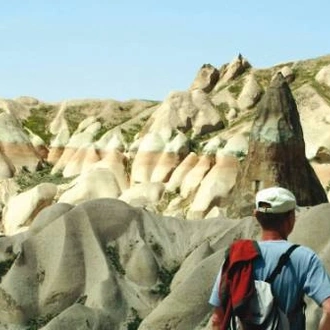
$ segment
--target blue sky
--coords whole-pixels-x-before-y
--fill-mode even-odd
[[[240,53],[247,58],[255,68],[267,67],[286,61],[307,59],[330,54],[330,1],[315,1],[221,0],[197,1],[179,0],[153,1],[149,0],[79,0],[0,0],[0,98],[15,98],[22,95],[32,96],[44,101],[60,101],[68,99],[97,98],[110,98],[123,101],[136,98],[162,100],[173,90],[187,90],[200,67],[206,62],[218,67],[230,61]]]

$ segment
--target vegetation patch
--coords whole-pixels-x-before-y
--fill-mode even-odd
[[[236,100],[242,91],[244,86],[244,80],[242,79],[232,84],[228,87],[228,91],[232,94],[234,95],[234,96]]]
[[[47,163],[45,163],[43,168],[35,172],[31,172],[25,169],[24,169],[14,177],[15,181],[20,187],[19,192],[23,192],[28,190],[38,185],[38,184],[47,182],[49,183],[53,183],[57,185],[69,182],[73,179],[71,178],[64,178],[61,172],[54,174],[50,174],[53,166]]]
[[[127,320],[127,330],[136,330],[138,329],[141,322],[142,322],[142,318],[139,315],[136,309],[132,308],[131,307],[130,313]]]
[[[66,108],[64,113],[68,126],[70,134],[71,135],[72,135],[79,125],[86,117],[83,112],[83,110],[90,106],[89,104],[83,104],[79,105],[71,105]]]
[[[178,196],[180,195],[178,194],[180,193],[176,192],[165,191],[161,199],[157,205],[156,208],[159,213],[161,213],[166,209],[170,202]]]
[[[1,283],[1,278],[6,274],[11,267],[14,262],[16,258],[16,255],[13,255],[12,257],[4,261],[1,261],[0,264],[0,281]]]
[[[127,143],[130,144],[133,142],[136,135],[136,134],[140,132],[142,128],[142,124],[138,123],[140,124],[135,124],[130,127],[130,128],[126,130],[127,129],[122,129],[122,133]]]
[[[174,267],[170,269],[168,269],[162,266],[158,271],[158,278],[159,282],[149,291],[153,294],[156,294],[165,297],[170,293],[170,286],[174,276],[178,270],[179,266]]]
[[[47,313],[49,314],[38,316],[39,317],[29,319],[28,321],[26,330],[36,330],[41,328],[51,321],[53,318],[57,316],[57,314],[53,314]]]
[[[125,275],[126,272],[121,264],[120,259],[118,248],[117,246],[108,245],[106,248],[106,254],[110,262],[118,273],[121,275]]]
[[[30,116],[26,119],[22,121],[23,126],[27,128],[35,134],[39,136],[46,144],[49,144],[51,139],[52,135],[49,131],[49,127],[50,121],[53,116],[55,112],[55,107],[50,105],[42,105],[42,106],[30,109]]]

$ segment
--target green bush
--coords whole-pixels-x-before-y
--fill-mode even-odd
[[[51,139],[52,135],[49,131],[49,127],[50,119],[55,110],[54,106],[46,106],[44,105],[37,108],[32,108],[30,111],[30,115],[27,119],[22,121],[22,125],[27,128],[35,134],[39,136],[46,144],[49,144]]]
[[[37,330],[43,327],[44,326],[53,319],[56,315],[51,314],[47,314],[45,315],[41,315],[35,318],[32,318],[28,320],[27,326],[26,330]]]
[[[159,282],[149,291],[153,294],[156,294],[165,297],[170,293],[170,286],[174,276],[180,267],[178,266],[171,269],[166,269],[165,267],[161,267],[158,271],[158,278]]]
[[[138,314],[138,312],[133,308],[131,308],[131,313],[128,318],[127,323],[127,330],[136,330],[138,329],[140,324],[142,321],[142,320]]]
[[[126,275],[124,274],[126,273],[120,262],[120,260],[118,248],[117,246],[108,245],[106,248],[106,254],[109,260],[117,272],[122,275]]]

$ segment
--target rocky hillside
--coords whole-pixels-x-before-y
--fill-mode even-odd
[[[294,191],[300,205],[306,207],[291,238],[312,247],[324,257],[329,253],[328,235],[330,172],[330,56],[282,64],[266,69],[253,68],[248,60],[240,56],[218,68],[208,64],[202,66],[187,91],[172,91],[164,101],[133,100],[125,102],[111,100],[80,100],[49,104],[30,97],[0,101],[0,181],[1,229],[3,236],[0,240],[0,325],[5,329],[140,329],[209,329],[209,308],[207,298],[215,274],[221,263],[224,249],[234,238],[257,236],[259,232],[251,218],[254,194],[263,187],[280,184]],[[319,316],[312,304],[307,308],[311,316],[310,324],[315,324]]]

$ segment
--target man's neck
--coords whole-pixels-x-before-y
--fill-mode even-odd
[[[276,231],[266,230],[262,231],[261,240],[265,241],[270,240],[287,240],[287,236],[280,233]]]

